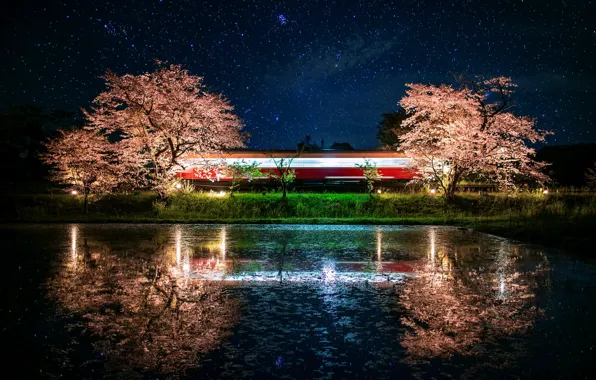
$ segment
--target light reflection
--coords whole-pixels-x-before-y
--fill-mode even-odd
[[[335,282],[336,276],[335,262],[329,261],[323,265],[323,278],[326,283],[328,283]]]
[[[71,235],[71,262],[73,266],[74,269],[76,269],[78,261],[77,243],[78,237],[78,227],[77,225],[73,225],[70,229]]]
[[[434,228],[431,228],[429,232],[430,242],[430,246],[429,255],[431,263],[432,264],[434,265],[435,261],[436,252],[435,251],[435,247],[436,233]]]
[[[227,233],[226,226],[223,226],[221,230],[220,236],[221,240],[220,247],[221,255],[221,259],[224,263],[226,259],[226,238]]]
[[[504,241],[500,245],[497,257],[496,259],[497,263],[497,269],[498,279],[497,277],[498,285],[498,299],[505,299],[505,290],[506,274],[505,274],[507,259],[507,254],[506,247]]]
[[[376,233],[377,249],[377,261],[376,266],[377,272],[382,272],[383,269],[382,264],[382,237],[383,237],[381,229],[377,229]]]
[[[183,269],[185,276],[189,276],[190,272],[190,253],[188,249],[185,252],[183,263]]]
[[[179,266],[181,262],[181,231],[179,227],[177,225],[175,232],[175,247],[176,261],[176,265]]]

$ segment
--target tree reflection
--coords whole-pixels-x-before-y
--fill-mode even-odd
[[[71,232],[71,242],[64,270],[50,283],[51,294],[60,303],[62,312],[69,316],[73,315],[82,319],[83,326],[93,337],[93,347],[106,358],[106,370],[120,373],[131,371],[139,372],[182,373],[188,368],[198,364],[199,354],[216,348],[237,320],[237,303],[227,297],[220,284],[190,280],[176,269],[176,260],[180,260],[180,231],[175,231],[175,243],[176,257],[159,252],[151,254],[113,252],[105,245],[95,243],[90,239],[80,239],[77,227],[73,226]]]
[[[415,362],[432,358],[446,358],[456,355],[475,355],[484,353],[500,338],[520,335],[530,331],[542,311],[537,308],[535,293],[546,271],[540,264],[521,271],[519,252],[513,252],[514,248],[503,243],[496,257],[483,257],[483,247],[460,253],[458,261],[456,248],[442,247],[435,235],[435,230],[430,230],[428,260],[418,270],[417,277],[407,280],[400,290],[399,303],[405,312],[401,320],[407,329],[401,342],[409,355],[408,361]],[[481,262],[481,266],[466,264],[466,254],[475,263]]]

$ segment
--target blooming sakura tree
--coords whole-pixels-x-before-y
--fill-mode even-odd
[[[161,196],[165,196],[164,185],[169,182],[176,171],[185,168],[179,158],[188,153],[217,153],[228,149],[243,147],[246,136],[242,131],[243,123],[233,112],[233,108],[221,94],[210,94],[205,88],[202,77],[192,75],[179,65],[166,65],[158,62],[159,67],[155,72],[136,75],[128,74],[121,76],[109,71],[104,76],[108,89],[95,98],[92,109],[85,114],[92,128],[109,134],[116,133],[123,139],[118,143],[120,152],[124,155],[135,157],[140,168],[148,169],[145,173],[150,184]]]
[[[446,85],[437,86],[418,84],[408,84],[407,94],[399,103],[407,112],[413,115],[402,122],[413,129],[402,136],[401,149],[413,159],[414,165],[418,172],[417,180],[436,183],[448,199],[452,197],[460,180],[473,176],[485,178],[507,188],[513,187],[516,177],[530,177],[539,182],[545,182],[549,178],[540,171],[545,165],[533,160],[535,151],[526,144],[544,141],[548,132],[535,129],[535,119],[522,116],[517,116],[510,112],[512,107],[512,89],[516,86],[510,78],[499,77],[483,81],[474,81],[460,78],[461,88],[456,88]]]
[[[115,155],[114,146],[110,144],[106,137],[93,131],[83,130],[60,131],[57,138],[51,140],[46,144],[47,152],[42,157],[43,161],[54,168],[53,177],[55,181],[69,186],[69,190],[76,194],[81,193],[84,198],[84,213],[87,214],[88,206],[88,198],[90,194],[110,193],[119,183],[123,176],[122,172],[125,168]]]

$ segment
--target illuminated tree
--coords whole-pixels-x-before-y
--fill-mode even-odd
[[[239,117],[232,113],[233,109],[228,100],[220,94],[214,94],[207,91],[201,77],[192,75],[179,65],[166,65],[158,62],[159,66],[155,72],[138,75],[127,74],[120,76],[112,72],[107,72],[104,76],[108,89],[95,98],[91,111],[84,112],[92,128],[110,134],[115,133],[121,137],[119,148],[123,155],[135,156],[138,166],[149,170],[142,171],[141,175],[146,175],[149,183],[162,197],[166,195],[164,187],[171,179],[175,172],[185,168],[179,159],[188,153],[216,154],[228,149],[243,147],[246,136],[242,131],[243,124]]]
[[[404,120],[404,126],[412,128],[410,132],[403,134],[401,147],[412,159],[418,172],[417,180],[436,183],[448,199],[454,195],[458,182],[472,176],[480,177],[498,184],[506,188],[514,187],[514,179],[521,176],[530,177],[539,182],[544,182],[549,178],[540,171],[546,165],[533,160],[535,152],[527,143],[543,142],[548,132],[535,129],[535,119],[522,116],[517,116],[510,112],[512,107],[512,89],[516,86],[509,78],[500,77],[482,81],[476,81],[461,79],[461,88],[455,88],[445,85],[437,86],[418,84],[409,84],[405,97],[398,103],[408,112],[414,115]]]
[[[374,182],[379,179],[380,173],[376,165],[376,163],[368,159],[364,159],[365,163],[363,164],[356,164],[356,166],[362,169],[367,185],[367,191],[371,198],[373,197],[374,189]]]
[[[59,136],[48,141],[46,145],[47,153],[42,155],[42,160],[53,168],[52,177],[54,181],[68,186],[68,190],[75,194],[83,194],[84,202],[84,213],[87,214],[89,194],[104,194],[109,193],[119,184],[123,177],[124,166],[114,150],[114,145],[109,143],[106,137],[93,131],[83,130],[75,130],[65,131],[59,130]]]

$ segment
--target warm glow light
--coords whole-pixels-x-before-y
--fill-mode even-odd
[[[77,246],[78,230],[77,226],[72,225],[71,230],[71,258],[73,266],[74,267],[76,268],[78,259],[77,256]]]
[[[220,197],[222,197],[226,195],[226,192],[224,191],[219,191],[221,192],[214,193],[213,196]]]
[[[377,192],[379,194],[383,193],[382,192],[381,189],[378,189]]]
[[[180,265],[181,259],[181,232],[178,228],[175,233],[175,242],[176,260],[176,264],[179,265]]]
[[[430,188],[430,193],[433,194],[437,193],[436,192],[436,189],[432,188],[431,190]]]
[[[226,227],[222,227],[221,234],[221,239],[220,248],[222,261],[226,259]]]
[[[544,195],[547,195],[548,193],[548,189],[544,189],[543,192]]]
[[[378,229],[376,233],[377,243],[377,262],[376,264],[377,268],[377,272],[382,272],[382,230]]]
[[[76,190],[72,190],[70,193],[73,195],[77,195],[78,193],[78,191]]]
[[[435,254],[436,256],[435,249],[435,240],[436,238],[434,229],[430,229],[430,233],[429,231],[430,237],[430,250],[429,254],[430,254],[431,263],[434,264],[435,260]]]
[[[182,184],[178,182],[178,183],[175,184],[176,189],[180,189],[182,188]]]

